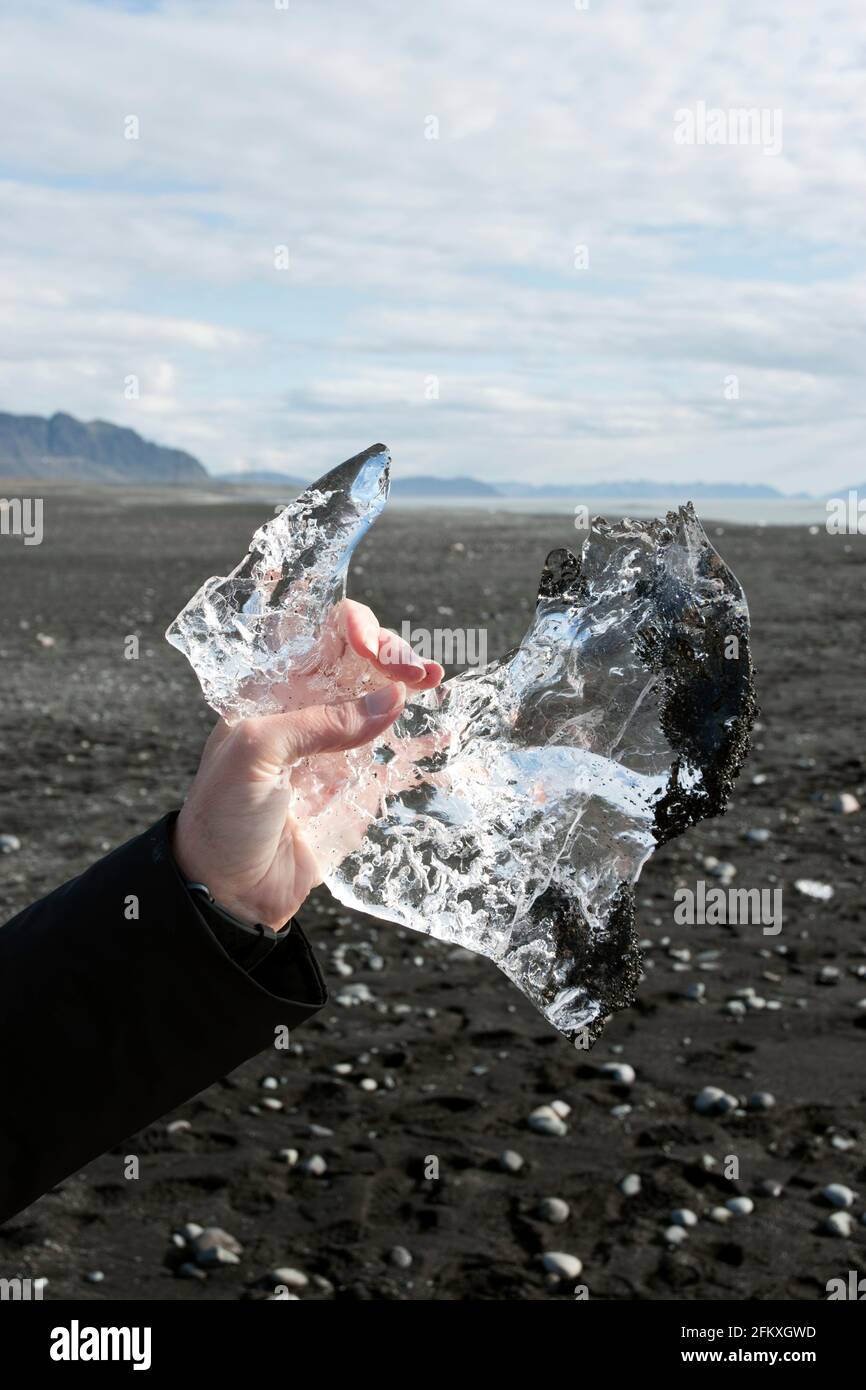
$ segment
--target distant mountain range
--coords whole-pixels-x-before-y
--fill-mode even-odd
[[[210,477],[202,465],[189,453],[148,442],[132,430],[101,421],[81,422],[66,414],[58,413],[49,418],[0,413],[0,477],[156,484],[203,483]]]
[[[81,422],[62,412],[48,418],[0,413],[0,477],[124,483],[233,485],[301,491],[309,481],[285,473],[263,469],[211,474],[189,453],[148,442],[133,430],[101,421]],[[693,499],[809,499],[806,493],[786,494],[767,484],[688,482],[665,483],[643,480],[541,485],[508,482],[488,483],[469,477],[442,478],[429,475],[402,476],[392,477],[392,492],[396,500],[418,498],[440,499],[485,498],[569,499],[578,502],[595,497],[627,501],[678,496]],[[866,483],[857,492],[866,493]]]

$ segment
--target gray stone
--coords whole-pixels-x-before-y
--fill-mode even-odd
[[[561,1224],[567,1221],[570,1214],[570,1208],[564,1200],[554,1197],[541,1199],[536,1210],[538,1218],[552,1224]]]
[[[581,1260],[577,1257],[563,1252],[546,1252],[541,1255],[541,1261],[545,1270],[561,1279],[571,1280],[579,1277],[583,1268]]]
[[[322,1176],[327,1170],[327,1164],[325,1158],[318,1154],[314,1154],[300,1163],[300,1169],[305,1175],[317,1177]]]
[[[836,1208],[847,1209],[853,1206],[857,1195],[851,1188],[839,1183],[832,1183],[825,1187],[821,1194],[825,1201]]]
[[[732,1215],[739,1216],[743,1216],[751,1214],[754,1210],[754,1203],[751,1198],[744,1196],[738,1196],[728,1199],[724,1204],[726,1208]]]
[[[608,1080],[615,1084],[630,1086],[635,1083],[636,1075],[634,1068],[626,1063],[606,1062],[600,1066],[601,1074]]]
[[[523,1168],[525,1161],[519,1153],[513,1150],[505,1150],[499,1156],[498,1162],[501,1169],[506,1172],[515,1173],[519,1171]]]
[[[568,1128],[564,1121],[549,1104],[535,1108],[528,1118],[528,1125],[534,1132],[550,1136],[561,1137],[568,1133]]]
[[[822,1233],[836,1237],[847,1238],[852,1235],[854,1226],[853,1217],[847,1211],[837,1211],[828,1216],[823,1222],[821,1226]]]
[[[776,1103],[774,1097],[770,1092],[754,1092],[749,1099],[748,1104],[749,1109],[761,1111],[765,1111],[774,1107]]]
[[[692,1210],[685,1208],[677,1208],[671,1214],[671,1224],[687,1228],[696,1226],[698,1223],[698,1217]]]

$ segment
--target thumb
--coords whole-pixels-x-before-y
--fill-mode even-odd
[[[258,722],[257,731],[262,737],[261,753],[284,767],[306,757],[317,754],[349,750],[371,741],[386,730],[403,709],[406,689],[402,683],[391,683],[360,698],[324,705],[309,706],[283,715],[270,716]]]

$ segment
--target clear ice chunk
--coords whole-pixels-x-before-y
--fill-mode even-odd
[[[631,1004],[641,965],[634,926],[634,884],[653,849],[702,818],[721,813],[747,749],[755,708],[747,607],[741,587],[709,542],[690,503],[656,521],[594,521],[579,558],[566,550],[552,551],[543,570],[535,616],[519,647],[480,670],[466,671],[435,690],[409,695],[404,713],[382,740],[349,753],[309,759],[291,773],[296,800],[329,889],[343,904],[476,951],[494,961],[558,1029],[570,1037],[594,1039],[611,1011]],[[353,549],[388,500],[389,454],[377,444],[327,474],[255,533],[248,556],[229,577],[208,580],[169,628],[167,638],[191,660],[209,704],[230,721],[358,693],[370,686],[370,668],[332,639],[331,626]]]

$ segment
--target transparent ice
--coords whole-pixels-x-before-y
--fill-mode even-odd
[[[594,1039],[608,1013],[631,1002],[640,967],[633,924],[633,886],[653,848],[704,816],[720,813],[745,752],[754,705],[746,603],[740,586],[709,543],[690,504],[656,521],[593,522],[579,559],[566,550],[553,551],[544,568],[535,616],[519,647],[481,670],[466,671],[435,690],[411,695],[397,724],[372,747],[308,760],[291,773],[296,801],[331,892],[344,904],[487,955],[566,1035]],[[166,637],[190,659],[209,704],[229,721],[359,693],[371,684],[370,668],[333,639],[331,624],[354,548],[388,500],[389,454],[377,444],[327,474],[254,534],[248,556],[229,577],[208,580],[170,627]]]

